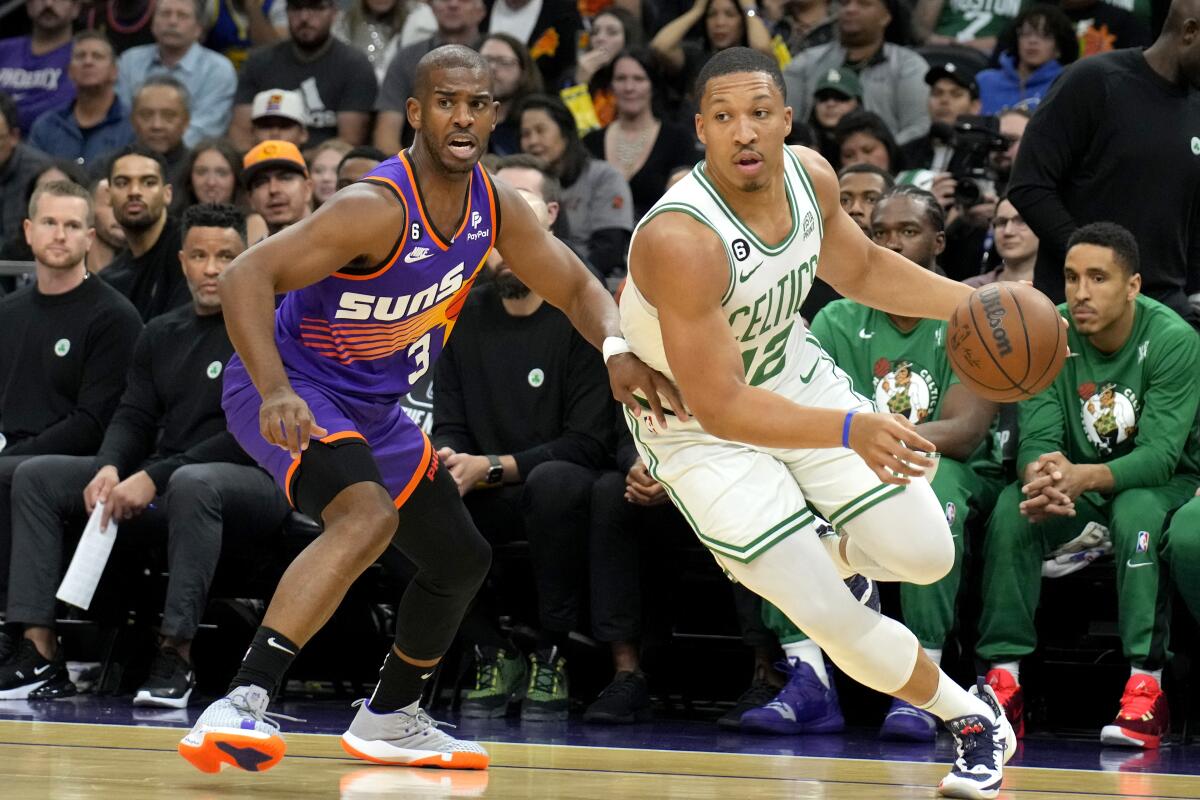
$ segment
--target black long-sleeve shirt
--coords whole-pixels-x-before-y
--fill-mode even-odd
[[[612,399],[602,356],[576,332],[564,314],[546,302],[528,318],[508,315],[491,283],[475,288],[463,309],[451,340],[437,363],[434,381],[433,438],[437,446],[473,454],[513,455],[522,479],[544,461],[561,460],[595,468],[610,466],[613,450]]]
[[[125,391],[97,455],[98,464],[115,466],[122,480],[141,468],[146,471],[160,493],[166,490],[169,477],[178,468],[189,464],[219,462],[246,464],[253,463],[228,432],[221,402],[223,368],[233,352],[221,314],[198,316],[190,304],[151,320],[137,341]]]
[[[1063,264],[1068,238],[1079,226],[1096,221],[1113,221],[1131,230],[1139,243],[1143,292],[1190,318],[1186,294],[1200,284],[1200,92],[1170,83],[1150,68],[1140,50],[1124,50],[1085,58],[1069,67],[1047,93],[1024,133],[1007,195],[1040,239],[1034,285],[1057,301],[1064,300]]]
[[[169,217],[155,244],[140,256],[136,257],[127,249],[118,254],[108,268],[101,273],[105,280],[127,297],[139,311],[144,322],[183,305],[190,305],[191,297],[180,264],[178,254],[181,249],[180,227],[178,221]]]
[[[7,440],[4,455],[37,455],[44,454],[87,455],[95,453],[121,396],[133,346],[143,326],[135,308],[120,293],[92,275],[76,288],[58,295],[43,295],[33,286],[0,299],[0,429]]]

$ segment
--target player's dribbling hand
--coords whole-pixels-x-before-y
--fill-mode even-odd
[[[866,463],[885,484],[907,485],[912,477],[920,477],[935,466],[933,461],[922,453],[935,452],[937,447],[916,432],[916,427],[906,417],[896,414],[861,412],[852,417],[849,438],[850,447],[863,458]]]
[[[287,451],[294,459],[300,457],[303,450],[307,449],[311,438],[318,438],[328,435],[328,431],[317,424],[306,402],[289,387],[283,387],[272,392],[264,397],[260,410],[260,433],[266,441]]]
[[[682,397],[675,385],[661,373],[649,367],[632,353],[623,353],[611,356],[607,362],[611,388],[614,398],[625,406],[637,417],[641,414],[642,408],[634,394],[635,389],[647,400],[658,424],[665,430],[667,423],[661,398],[666,398],[674,414],[682,421],[690,420]]]

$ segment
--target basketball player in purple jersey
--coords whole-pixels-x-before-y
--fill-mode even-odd
[[[265,709],[297,651],[329,620],[351,583],[393,543],[418,569],[398,605],[394,648],[386,655],[375,692],[361,707],[341,742],[351,755],[380,764],[483,769],[489,757],[480,746],[448,736],[418,707],[422,689],[449,645],[490,564],[490,547],[472,524],[453,481],[421,430],[401,411],[396,401],[430,369],[446,343],[471,286],[494,245],[521,280],[564,312],[587,339],[604,350],[615,397],[635,409],[634,389],[657,404],[660,393],[676,408],[684,407],[672,384],[626,351],[615,301],[568,249],[541,228],[533,212],[515,190],[494,182],[478,164],[496,120],[489,65],[475,50],[445,45],[422,57],[406,114],[416,133],[413,145],[332,198],[316,214],[255,246],[230,266],[221,285],[227,327],[237,350],[226,371],[223,402],[230,429],[247,452],[276,477],[296,509],[324,522],[324,531],[287,569],[227,696],[208,706],[178,748],[200,770],[214,773],[226,765],[262,772],[282,759],[286,746]],[[288,293],[276,313],[273,297]]]

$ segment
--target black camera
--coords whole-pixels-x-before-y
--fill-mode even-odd
[[[961,115],[954,125],[953,154],[948,169],[956,182],[955,200],[962,208],[977,204],[982,197],[993,192],[997,173],[992,165],[991,154],[1007,151],[1008,142],[1000,133],[998,117],[992,116]]]

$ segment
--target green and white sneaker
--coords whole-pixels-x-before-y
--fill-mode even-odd
[[[569,686],[566,668],[566,659],[560,655],[557,646],[546,650],[539,650],[530,655],[531,672],[527,691],[521,707],[521,719],[526,722],[563,721],[567,719],[569,708]]]
[[[519,700],[523,696],[527,674],[524,660],[520,655],[501,648],[475,646],[476,676],[474,687],[464,693],[460,713],[463,718],[501,718],[506,715],[510,704]]]

